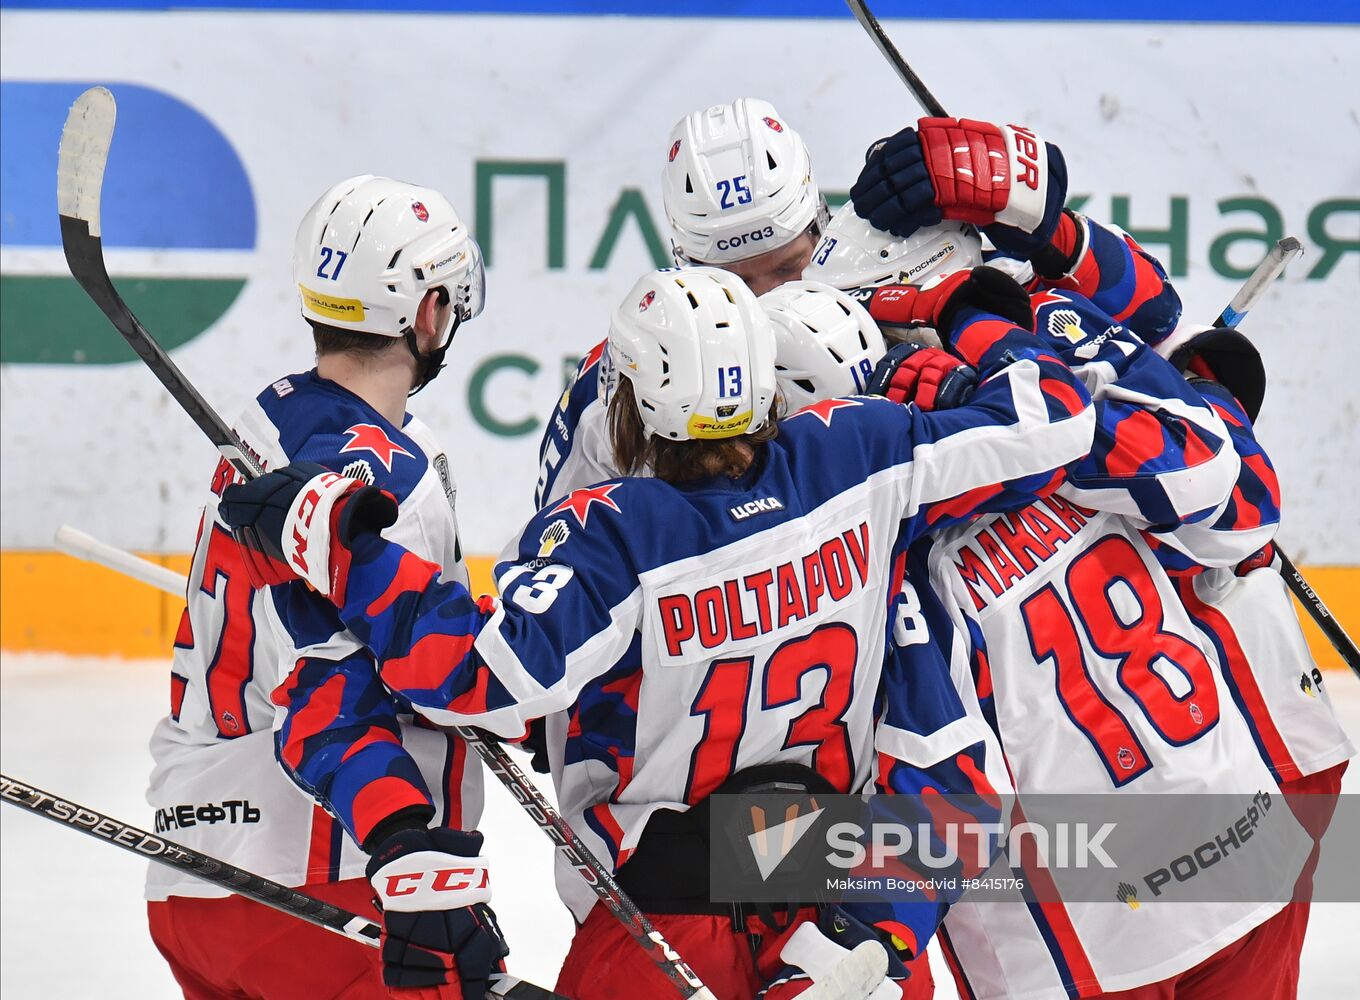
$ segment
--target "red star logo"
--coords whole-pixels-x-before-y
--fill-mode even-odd
[[[1050,304],[1066,303],[1070,303],[1071,299],[1052,290],[1045,290],[1031,295],[1031,302],[1036,313],[1043,307]]]
[[[549,512],[554,514],[564,510],[570,510],[576,517],[580,526],[585,527],[592,503],[599,503],[617,512],[622,512],[610,496],[613,491],[619,488],[620,484],[614,483],[591,488],[576,489]]]
[[[414,455],[390,439],[381,427],[371,424],[356,424],[347,429],[344,433],[349,435],[349,439],[343,447],[339,449],[339,453],[362,451],[369,451],[391,472],[393,457],[398,454],[414,458]]]
[[[818,417],[825,426],[829,427],[834,412],[841,408],[863,405],[854,400],[832,398],[823,400],[805,407],[793,415],[797,416],[810,413]]]

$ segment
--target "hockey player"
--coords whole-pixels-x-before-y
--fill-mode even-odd
[[[461,585],[436,582],[434,568],[373,532],[392,516],[382,494],[308,466],[286,470],[228,491],[224,511],[250,545],[281,555],[285,521],[297,529],[306,551],[290,544],[288,556],[378,657],[384,683],[439,724],[476,724],[513,739],[532,718],[565,711],[569,720],[554,771],[560,805],[579,835],[625,877],[664,814],[684,814],[718,788],[739,786],[767,765],[798,766],[839,792],[862,787],[877,771],[871,723],[882,665],[894,542],[971,517],[991,504],[1015,506],[1056,486],[1063,466],[1086,452],[1090,425],[1084,390],[1035,338],[1006,318],[1026,296],[995,271],[937,294],[914,293],[915,308],[984,379],[967,406],[934,414],[865,397],[823,401],[780,422],[774,412],[775,372],[769,323],[741,281],[719,270],[696,268],[645,275],[616,312],[609,343],[610,425],[619,469],[650,468],[655,478],[625,478],[576,491],[535,515],[496,570],[501,597],[474,600]],[[658,927],[720,996],[751,996],[776,970],[778,953],[792,926],[817,914],[803,910],[781,933],[752,916],[654,912]],[[564,880],[559,887],[580,923],[558,987],[581,999],[663,995],[664,981],[582,885]],[[939,914],[922,906],[920,948]],[[805,986],[780,979],[771,995],[792,996]],[[761,940],[754,956],[746,932]]]
[[[941,218],[978,223],[997,246],[1033,263],[1039,330],[1083,373],[1100,415],[1095,449],[1071,471],[1062,493],[1079,501],[1065,512],[1048,504],[946,533],[918,545],[912,556],[928,565],[935,593],[953,597],[950,615],[971,656],[966,675],[998,732],[1017,791],[1155,791],[1268,792],[1273,783],[1256,755],[1248,722],[1232,707],[1230,681],[1177,598],[1177,590],[1147,543],[1208,565],[1231,565],[1271,534],[1279,515],[1273,472],[1240,418],[1169,378],[1143,343],[1112,320],[1120,316],[1154,342],[1174,327],[1179,311],[1156,265],[1132,243],[1058,208],[1062,202],[1061,154],[1026,130],[968,121],[927,120],[876,147],[856,188],[867,202],[857,210],[908,239],[927,240]],[[1278,902],[1179,903],[1131,924],[1125,916],[1137,893],[1108,904],[1059,903],[1030,896],[1028,905],[963,903],[952,910],[942,935],[966,996],[1098,996],[1115,989],[1120,997],[1246,994],[1263,997],[1292,995],[1289,954],[1298,951]],[[1212,476],[1185,476],[1205,439],[1194,427],[1230,428],[1240,466],[1213,501]],[[1276,814],[1279,854],[1242,851],[1223,859],[1245,873],[1274,863],[1284,875],[1298,868],[1300,838],[1290,819]],[[870,305],[878,319],[891,318],[893,290],[884,288]],[[1154,668],[1156,660],[1176,665],[1176,686]],[[1056,680],[1046,682],[1035,666],[1051,668]]]
[[[671,129],[661,179],[664,208],[671,233],[672,252],[677,266],[711,265],[737,274],[757,296],[801,276],[829,218],[826,203],[816,184],[809,153],[802,139],[767,101],[742,97],[733,102],[690,113]],[[603,341],[586,354],[548,422],[540,446],[540,472],[534,500],[536,509],[576,487],[559,487],[558,482],[586,485],[615,476],[596,386]]]
[[[156,829],[190,846],[385,923],[380,975],[378,952],[161,866],[151,866],[147,885],[150,932],[188,998],[386,997],[384,986],[427,986],[462,978],[461,996],[482,998],[488,973],[505,949],[484,909],[451,911],[430,928],[383,893],[384,872],[419,851],[450,848],[475,857],[481,834],[471,833],[481,809],[481,774],[458,739],[413,720],[404,706],[364,703],[349,678],[374,671],[372,658],[334,617],[278,591],[253,592],[237,547],[219,516],[218,498],[236,473],[222,460],[200,523],[185,610],[175,643],[169,714],[157,725],[151,748],[155,763],[148,799],[156,809]],[[312,328],[318,360],[315,369],[274,380],[241,415],[235,429],[268,469],[305,459],[382,488],[400,505],[390,534],[442,568],[443,579],[466,584],[453,508],[454,488],[446,455],[427,427],[406,412],[406,399],[436,377],[456,328],[482,310],[481,252],[449,202],[433,189],[362,175],[336,184],[311,207],[298,229],[293,266],[303,317]],[[284,705],[299,684],[319,694],[288,717],[276,743],[274,691],[292,674],[276,696]],[[324,812],[285,777],[279,762],[328,806]],[[324,777],[300,769],[316,756],[329,761]],[[325,747],[311,741],[328,724]],[[387,912],[373,909],[375,886]]]

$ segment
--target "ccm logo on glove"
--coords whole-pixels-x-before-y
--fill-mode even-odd
[[[310,528],[318,505],[322,498],[322,488],[341,480],[339,474],[329,473],[313,479],[313,485],[303,493],[289,517],[287,536],[291,542],[289,560],[304,578],[312,574],[305,556],[308,548],[307,536],[304,532]]]
[[[386,876],[383,892],[385,898],[415,894],[426,880],[430,880],[430,890],[436,892],[459,892],[471,889],[489,889],[489,872],[484,868],[449,868],[426,872],[416,872]]]

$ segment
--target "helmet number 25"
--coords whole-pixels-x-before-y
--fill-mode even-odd
[[[317,276],[331,280],[338,280],[343,266],[348,255],[345,251],[335,250],[329,247],[321,246],[320,251],[321,260],[316,272]],[[331,264],[334,260],[334,267],[328,275],[326,268]]]
[[[722,179],[717,181],[715,186],[720,198],[720,208],[724,210],[738,206],[750,204],[752,200],[752,193],[748,185],[746,175],[740,175],[730,179]]]

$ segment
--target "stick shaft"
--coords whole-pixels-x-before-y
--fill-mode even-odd
[[[164,839],[138,828],[0,773],[0,800],[109,843],[141,857],[190,873],[199,878],[337,933],[370,947],[377,947],[381,929],[363,917],[217,859]]]
[[[60,222],[64,253],[73,276],[174,399],[233,466],[248,479],[263,474],[262,464],[196,389],[126,305],[108,277],[99,235],[98,198],[113,130],[112,97],[102,88],[93,88],[78,98],[66,120],[59,158],[59,179],[68,191],[95,192],[93,212],[84,213],[79,198],[59,197]],[[558,850],[566,856],[684,997],[712,995],[682,959],[615,883],[610,873],[571,830],[566,821],[533,786],[498,744],[477,730],[462,727],[458,730],[553,840]]]
[[[1296,237],[1286,237],[1275,244],[1221,313],[1215,322],[1216,326],[1236,327],[1269,287],[1283,272],[1289,263],[1303,251],[1302,244]]]
[[[188,579],[170,569],[99,540],[68,525],[62,525],[55,534],[54,541],[59,550],[75,558],[95,563],[150,585],[169,594],[184,597]]]
[[[1287,555],[1277,545],[1276,550],[1281,562],[1281,574],[1287,586],[1303,606],[1308,610],[1311,617],[1348,667],[1360,678],[1360,649]]]
[[[920,105],[932,117],[948,117],[945,109],[901,55],[876,18],[863,0],[845,0],[856,18],[879,50],[892,66],[899,77]]]

